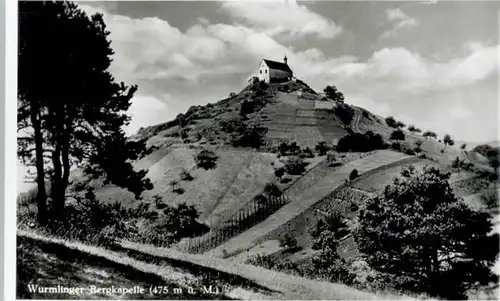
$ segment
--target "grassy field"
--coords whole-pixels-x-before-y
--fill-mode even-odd
[[[171,148],[167,151],[161,149],[154,152],[137,163],[143,168],[149,165],[148,170],[148,176],[156,187],[152,190],[145,192],[143,196],[146,202],[156,195],[161,196],[164,202],[170,205],[175,205],[184,202],[190,205],[195,205],[201,215],[202,220],[212,225],[216,225],[222,217],[229,216],[262,191],[266,184],[274,180],[274,168],[271,164],[277,162],[276,155],[243,150],[227,150],[221,149],[215,150],[218,157],[216,168],[207,170],[197,167],[194,159],[197,149],[185,147]],[[97,189],[96,194],[100,200],[107,201],[120,200],[124,203],[131,203],[135,202],[132,194],[125,190],[111,185]],[[193,179],[189,181],[180,179],[181,171],[189,171]],[[185,191],[181,193],[174,192],[170,183],[175,180],[179,181],[175,188],[181,188]]]

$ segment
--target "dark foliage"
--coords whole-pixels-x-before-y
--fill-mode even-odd
[[[19,69],[18,92],[18,129],[33,128],[33,134],[19,139],[18,144],[19,155],[27,160],[26,164],[36,164],[37,172],[39,221],[45,224],[47,211],[44,187],[45,176],[50,178],[52,188],[51,196],[54,215],[64,220],[65,193],[68,186],[72,162],[76,160],[89,167],[85,170],[94,177],[105,176],[109,182],[131,190],[139,199],[141,192],[152,188],[151,182],[145,178],[146,171],[135,171],[130,162],[146,150],[144,141],[127,141],[121,127],[129,123],[130,118],[125,114],[138,87],[116,82],[109,71],[113,53],[108,37],[109,32],[101,14],[89,16],[73,2],[19,2],[19,42],[18,57]],[[50,169],[44,158],[50,160]],[[51,75],[47,76],[49,70]]]
[[[337,151],[342,152],[366,152],[371,151],[377,149],[383,149],[387,148],[387,145],[380,134],[376,134],[371,131],[369,131],[363,134],[357,133],[348,134],[340,139],[337,145]]]
[[[283,167],[279,167],[281,168],[277,168],[274,173],[275,173],[276,176],[281,179],[281,178],[284,174],[285,172],[285,168]]]
[[[392,140],[405,140],[405,136],[404,132],[400,129],[399,129],[392,131],[390,138]]]
[[[354,110],[351,106],[344,104],[338,104],[333,110],[334,112],[340,119],[345,125],[349,125],[352,121],[355,114]]]
[[[386,117],[385,120],[386,124],[390,127],[397,128],[397,122],[394,117],[390,116]]]
[[[364,253],[370,266],[379,271],[393,276],[399,288],[418,292],[425,292],[433,296],[454,299],[464,299],[466,289],[479,285],[485,285],[499,280],[490,270],[498,253],[499,243],[498,234],[489,235],[492,227],[488,214],[472,210],[455,195],[449,183],[450,174],[431,167],[426,167],[423,172],[415,172],[409,177],[394,180],[393,184],[386,187],[382,196],[373,198],[368,201],[365,208],[360,212],[359,225],[355,232],[355,237],[360,251]]]
[[[429,131],[425,131],[422,135],[427,138],[428,137],[437,139],[435,138],[437,138],[437,134],[435,132]]]
[[[306,163],[300,158],[296,156],[292,157],[290,157],[287,161],[285,165],[285,170],[288,174],[295,175],[301,175],[305,170],[305,166],[307,166],[307,163]]]
[[[282,195],[282,191],[280,190],[278,186],[273,183],[270,183],[266,185],[264,189],[264,194],[269,196],[278,197]]]
[[[258,149],[264,144],[264,137],[267,132],[267,128],[259,126],[253,126],[249,128],[245,125],[238,128],[239,132],[232,137],[232,143],[234,147],[249,147],[253,148]]]
[[[328,86],[324,88],[323,92],[325,93],[326,97],[334,101],[339,102],[344,102],[344,97],[343,93],[339,91],[336,87],[332,85],[328,85]]]
[[[195,157],[195,161],[198,167],[206,169],[212,169],[216,167],[216,164],[218,157],[214,152],[206,149],[204,149],[198,153]]]
[[[472,151],[476,152],[486,157],[491,167],[495,168],[493,169],[498,169],[500,166],[500,147],[493,147],[489,145],[485,144],[481,145],[479,145],[475,147]]]
[[[351,181],[355,179],[359,176],[358,170],[357,169],[353,169],[350,174],[349,176],[349,180],[351,180]]]
[[[307,148],[302,149],[299,156],[302,158],[312,158],[314,157],[314,153],[313,153],[312,149],[308,148],[310,147],[305,147]]]
[[[315,148],[315,149],[318,154],[318,155],[322,156],[326,155],[329,149],[326,143],[327,142],[321,141],[319,142],[318,142]]]

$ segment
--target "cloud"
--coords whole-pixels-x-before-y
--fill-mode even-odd
[[[437,126],[451,133],[460,132],[470,135],[478,131],[479,124],[486,127],[486,117],[473,123],[464,123],[465,114],[458,109],[453,113],[455,118],[443,119],[442,114],[452,107],[460,95],[450,96],[449,92],[461,87],[470,86],[490,78],[498,71],[497,46],[488,46],[478,43],[471,43],[467,52],[458,58],[436,61],[404,48],[383,48],[376,51],[365,61],[353,56],[332,57],[313,45],[307,49],[298,49],[279,41],[279,35],[261,28],[274,28],[272,23],[237,24],[211,23],[205,18],[183,32],[160,18],[133,18],[111,14],[101,10],[111,34],[112,46],[116,53],[111,68],[113,75],[129,84],[139,84],[139,90],[130,112],[133,116],[129,133],[143,126],[164,122],[187,110],[192,105],[213,102],[241,89],[262,58],[281,60],[285,53],[289,59],[289,63],[297,76],[317,90],[322,90],[327,84],[334,84],[345,94],[347,102],[364,107],[384,116],[391,114],[395,116],[406,115],[418,121],[417,126]],[[469,119],[484,113],[478,111],[481,107],[466,101],[460,106],[470,112]],[[398,23],[403,17],[400,12],[394,11],[386,17]],[[480,99],[490,99],[492,93],[482,93]],[[81,5],[86,11],[91,12],[97,10],[87,5]],[[489,105],[483,104],[484,112],[492,111]],[[289,35],[294,31],[289,28],[281,32]],[[446,106],[441,107],[442,99],[447,99]],[[437,109],[441,114],[429,114]]]
[[[372,88],[379,86],[386,87],[387,83],[391,83],[391,89],[395,91],[414,94],[420,94],[467,85],[483,80],[494,74],[498,69],[498,63],[496,55],[499,50],[499,45],[477,49],[466,56],[445,62],[438,62],[423,58],[420,54],[412,52],[404,48],[385,48],[377,51],[365,62],[354,62],[340,65],[330,71],[340,80],[352,83],[369,82]]]
[[[393,9],[387,9],[385,12],[388,22],[392,24],[392,27],[386,31],[382,34],[381,38],[385,38],[393,36],[398,32],[404,28],[414,27],[418,25],[418,21],[415,19],[409,16],[405,13],[399,8]]]
[[[137,95],[131,100],[132,104],[127,112],[129,116],[132,116],[131,123],[124,129],[127,135],[131,135],[137,132],[142,127],[158,124],[174,118],[176,115],[167,108],[165,102],[150,96]],[[169,98],[169,95],[165,95],[165,98]]]
[[[227,1],[222,4],[222,10],[230,14],[235,20],[240,21],[261,31],[272,37],[283,36],[295,38],[308,35],[312,35],[322,39],[327,39],[334,38],[342,32],[342,28],[333,22],[333,21],[311,11],[305,5],[299,5],[294,1],[287,1],[269,0],[267,1]]]

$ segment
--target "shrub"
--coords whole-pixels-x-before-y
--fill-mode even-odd
[[[389,116],[385,119],[386,124],[390,127],[397,128],[397,121],[393,118],[395,117]]]
[[[390,138],[392,140],[405,140],[405,135],[403,131],[399,129],[392,131]]]
[[[404,153],[407,155],[413,156],[416,155],[415,151],[413,149],[409,148],[405,148]]]
[[[284,174],[285,173],[285,169],[284,167],[280,167],[276,169],[275,172],[274,172],[277,177],[281,179],[281,178]]]
[[[397,121],[396,126],[399,128],[404,128],[406,126],[403,122],[399,121]]]
[[[423,134],[423,136],[427,138],[427,137],[436,138],[437,138],[437,134],[435,132],[429,131],[425,131]]]
[[[298,243],[296,239],[291,236],[290,234],[286,233],[284,236],[283,240],[280,241],[280,246],[292,249],[294,249],[298,247]]]
[[[279,145],[278,150],[279,148],[279,153],[283,156],[284,156],[288,153],[289,149],[289,147],[287,143],[285,142],[281,142]]]
[[[317,143],[315,148],[319,155],[322,156],[326,155],[329,149],[325,142],[323,141],[321,141]]]
[[[240,111],[240,115],[243,116],[259,111],[264,105],[265,104],[262,98],[258,97],[257,97],[253,99],[249,101],[250,100],[244,100],[241,104]]]
[[[285,165],[285,171],[289,174],[294,175],[298,175],[302,174],[305,170],[305,166],[308,165],[302,159],[296,156],[295,156],[288,159]]]
[[[204,149],[198,153],[195,157],[195,161],[198,167],[206,169],[206,170],[215,168],[218,157],[214,152],[206,149]]]
[[[232,98],[236,97],[236,93],[234,92],[230,92],[229,97]]]
[[[256,149],[260,149],[260,148],[264,143],[264,137],[267,131],[267,128],[256,126],[249,128],[245,126],[240,128],[240,132],[232,137],[232,143],[234,147],[251,147]]]
[[[450,174],[433,167],[425,167],[422,172],[417,172],[410,177],[395,179],[392,185],[387,186],[381,195],[368,200],[364,208],[359,215],[359,224],[354,234],[358,248],[364,255],[369,265],[379,272],[387,274],[398,280],[396,285],[400,288],[448,299],[464,299],[466,289],[498,281],[498,277],[490,271],[495,261],[498,251],[499,239],[498,234],[490,234],[492,226],[488,213],[472,210],[456,196],[449,182]]]
[[[400,143],[398,142],[392,142],[390,146],[390,148],[396,151],[401,151],[402,149],[402,147]]]
[[[219,125],[222,131],[228,133],[238,132],[243,131],[246,127],[243,121],[240,117],[238,117],[228,120],[223,120],[219,122]]]
[[[302,150],[300,156],[300,157],[305,158],[313,158],[314,156],[314,154],[312,150],[308,147],[307,147],[303,149]]]
[[[352,133],[345,136],[341,138],[338,142],[336,149],[340,152],[366,152],[371,151],[377,149],[384,149],[388,147],[380,134],[376,134],[371,131],[369,131],[363,134],[357,133]]]
[[[345,125],[349,125],[352,121],[355,113],[353,108],[348,105],[343,104],[339,104],[334,108],[334,112],[340,119]]]
[[[295,142],[293,142],[288,146],[288,150],[291,155],[298,155],[300,152],[300,148],[297,143],[297,142],[293,141]]]
[[[264,189],[264,193],[269,196],[277,197],[282,195],[282,191],[278,188],[278,186],[273,183],[270,183],[266,185]]]
[[[359,176],[359,174],[357,170],[358,169],[353,169],[350,174],[349,176],[349,180],[351,180],[351,181],[355,179]]]
[[[332,85],[329,85],[325,87],[323,91],[328,98],[334,101],[343,103],[344,101],[344,97],[343,93],[339,91],[336,87]]]

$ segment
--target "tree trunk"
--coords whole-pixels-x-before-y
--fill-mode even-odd
[[[43,156],[43,138],[41,130],[41,125],[38,114],[39,109],[38,106],[31,103],[31,120],[34,131],[35,145],[36,164],[37,176],[37,189],[38,189],[36,198],[37,200],[38,215],[37,216],[38,221],[41,225],[45,225],[47,222],[47,202],[46,204],[47,195],[45,187],[45,174]]]
[[[54,217],[59,220],[63,220],[64,200],[64,191],[61,196],[62,186],[62,176],[61,153],[61,144],[58,138],[52,155],[52,159],[54,171],[52,182],[52,186],[51,193]]]

